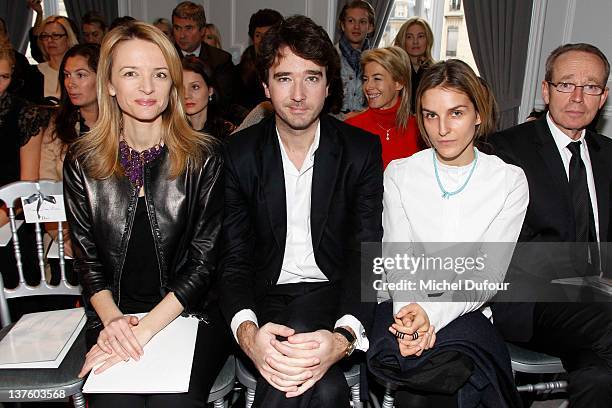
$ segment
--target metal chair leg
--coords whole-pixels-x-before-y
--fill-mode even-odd
[[[86,402],[84,396],[80,391],[79,393],[77,393],[72,396],[73,400],[73,404],[75,408],[86,408]]]
[[[362,406],[361,400],[360,397],[360,387],[359,383],[357,383],[350,388],[352,406],[355,408],[361,408]]]
[[[383,408],[394,408],[394,396],[393,396],[391,391],[390,390],[386,390],[384,396],[382,407]]]
[[[245,404],[246,408],[251,408],[254,402],[255,394],[255,389],[247,388],[246,393],[245,400]]]

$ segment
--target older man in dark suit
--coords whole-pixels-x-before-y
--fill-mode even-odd
[[[216,84],[216,91],[220,98],[220,104],[225,110],[230,104],[233,97],[233,85],[234,65],[232,61],[231,54],[227,52],[209,45],[202,41],[202,37],[205,31],[206,19],[205,11],[202,5],[194,3],[190,1],[185,1],[178,4],[173,10],[172,15],[173,35],[180,56],[183,57],[189,55],[197,56],[209,66],[213,72],[213,79]]]
[[[348,385],[337,363],[355,349],[368,350],[368,339],[364,333],[374,309],[360,301],[360,255],[362,242],[380,242],[382,235],[382,178],[381,145],[376,137],[321,113],[326,103],[342,93],[338,56],[326,32],[306,17],[296,15],[269,30],[261,47],[260,73],[266,94],[271,99],[275,112],[273,116],[232,136],[226,152],[226,209],[224,227],[225,256],[222,262],[222,308],[240,346],[259,371],[255,402],[256,407],[349,407]]]
[[[584,302],[594,297],[594,292],[582,289],[571,302],[561,302],[559,295],[567,292],[547,283],[556,278],[591,275],[606,275],[612,266],[606,244],[610,239],[609,223],[612,204],[610,197],[612,186],[612,140],[586,129],[608,97],[607,83],[610,67],[605,55],[590,44],[566,44],[553,51],[547,60],[545,79],[542,83],[542,94],[549,112],[539,120],[525,123],[494,135],[490,140],[496,153],[507,162],[521,167],[528,178],[530,201],[514,259],[508,274],[516,290],[523,298],[514,300],[532,300],[531,302],[499,303],[493,306],[494,322],[507,340],[519,342],[524,346],[560,357],[569,375],[569,398],[571,407],[612,407],[612,317],[610,303]]]

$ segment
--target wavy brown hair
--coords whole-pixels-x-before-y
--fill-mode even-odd
[[[477,125],[474,139],[475,145],[483,137],[496,131],[497,107],[494,96],[485,80],[481,78],[463,61],[456,59],[451,59],[436,63],[426,70],[417,89],[416,104],[417,120],[420,132],[426,143],[430,145],[424,125],[421,101],[423,94],[428,90],[439,87],[465,94],[473,104],[480,117],[481,124]]]
[[[175,177],[189,170],[196,169],[202,165],[206,155],[211,154],[215,141],[213,137],[194,131],[187,122],[183,102],[183,84],[181,63],[175,47],[161,31],[152,25],[141,22],[133,22],[118,26],[106,35],[102,44],[97,74],[97,96],[99,108],[98,120],[91,130],[74,144],[74,154],[82,160],[85,169],[91,177],[98,179],[107,178],[114,174],[123,174],[123,169],[119,161],[118,153],[123,114],[115,98],[109,95],[108,90],[116,48],[122,42],[137,39],[153,43],[159,47],[167,63],[172,84],[168,104],[162,115],[162,139],[167,147],[171,164],[170,176]]]

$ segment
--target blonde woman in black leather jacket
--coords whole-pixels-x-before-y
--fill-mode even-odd
[[[66,205],[75,256],[75,266],[90,313],[88,336],[92,345],[80,374],[84,376],[95,366],[102,364],[95,372],[104,371],[121,360],[140,359],[149,340],[181,314],[191,314],[200,318],[189,391],[184,394],[150,394],[146,395],[98,394],[90,396],[91,406],[136,407],[175,406],[188,407],[203,406],[215,378],[225,361],[231,338],[211,297],[211,289],[215,281],[217,245],[223,209],[222,161],[217,144],[212,137],[191,130],[186,120],[182,101],[182,72],[179,58],[174,47],[161,31],[145,23],[131,23],[112,30],[103,41],[97,75],[97,91],[100,110],[96,125],[75,144],[65,162],[64,175]],[[147,313],[140,320],[135,313]]]

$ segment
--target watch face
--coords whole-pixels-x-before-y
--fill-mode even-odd
[[[351,342],[348,347],[346,352],[348,357],[349,356],[352,354],[356,347],[356,340],[352,342]]]

